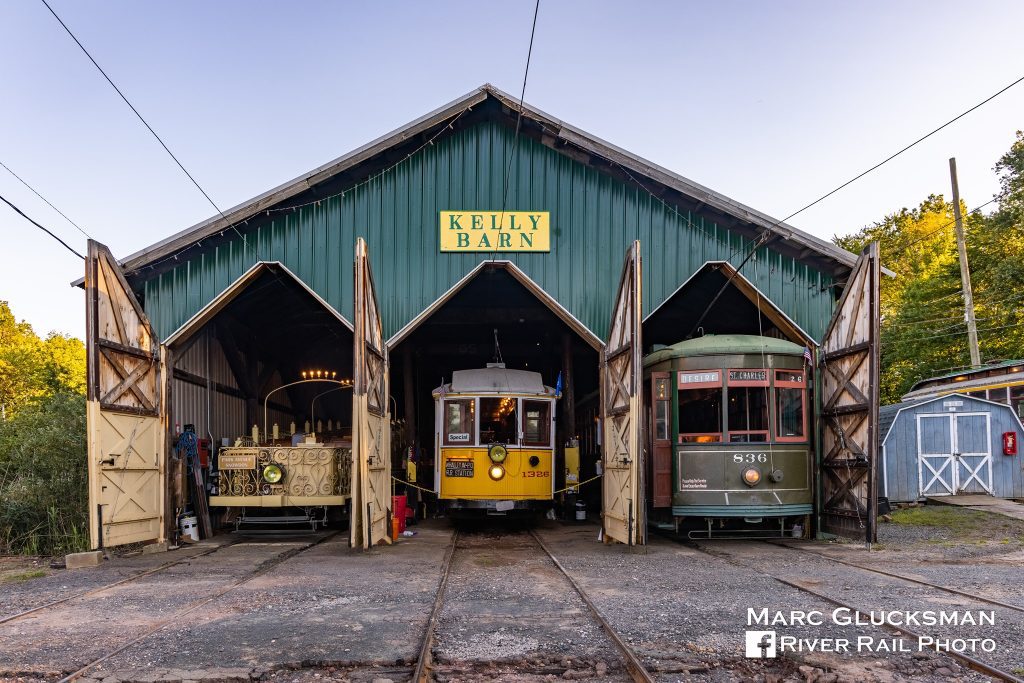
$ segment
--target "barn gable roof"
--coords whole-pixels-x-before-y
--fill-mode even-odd
[[[574,159],[636,183],[663,200],[713,217],[728,229],[750,238],[769,232],[764,243],[841,279],[857,261],[855,255],[827,241],[806,233],[631,153],[524,103],[522,110],[522,133]],[[484,84],[463,96],[369,143],[238,205],[126,257],[120,262],[129,275],[158,264],[192,244],[218,235],[233,227],[244,232],[239,223],[306,193],[318,198],[342,176],[358,176],[360,167],[392,162],[402,157],[408,147],[424,144],[440,131],[464,118],[463,125],[470,125],[471,113],[492,106],[506,124],[515,125],[519,112],[519,100],[489,84]]]

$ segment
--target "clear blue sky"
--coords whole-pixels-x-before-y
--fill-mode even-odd
[[[780,219],[1024,74],[1024,3],[1015,0],[900,2],[581,2],[542,0],[526,100],[549,113]],[[262,2],[240,1],[111,2],[52,0],[55,9],[222,208],[235,205],[424,114],[485,82],[519,93],[534,2]],[[0,2],[0,158],[120,258],[214,214],[211,208],[37,0]],[[935,193],[949,193],[947,158],[957,156],[962,196],[970,207],[986,202],[998,188],[991,167],[1024,125],[1023,83],[925,143],[792,221],[798,227],[825,238],[848,233]],[[82,273],[82,262],[0,205],[0,296],[38,330],[84,334],[83,296],[67,284]],[[0,192],[81,250],[85,238],[0,168]]]

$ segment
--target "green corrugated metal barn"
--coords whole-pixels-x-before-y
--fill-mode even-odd
[[[428,450],[435,420],[430,392],[456,370],[500,359],[513,367],[539,370],[550,385],[562,374],[566,391],[557,425],[560,438],[581,438],[584,463],[596,460],[599,446],[584,437],[596,409],[599,355],[608,331],[626,253],[637,242],[642,263],[643,348],[674,343],[699,334],[752,333],[784,337],[813,346],[824,333],[857,257],[579,130],[487,84],[403,127],[310,172],[119,261],[125,278],[169,353],[171,425],[192,424],[215,444],[247,433],[265,419],[285,430],[291,425],[351,430],[351,396],[344,391],[318,398],[318,389],[302,386],[274,391],[310,370],[346,377],[353,373],[354,259],[357,238],[366,240],[384,335],[391,358],[389,400],[398,423],[394,445]],[[548,250],[512,251],[526,242],[475,252],[441,250],[446,229],[489,230],[482,222],[497,220],[500,234],[513,216],[547,225]]]

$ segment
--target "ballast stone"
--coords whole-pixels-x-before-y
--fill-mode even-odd
[[[103,560],[104,556],[102,551],[96,551],[82,552],[69,554],[65,556],[65,565],[67,569],[73,569],[99,566]]]

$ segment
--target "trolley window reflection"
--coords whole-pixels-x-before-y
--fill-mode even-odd
[[[507,444],[517,442],[515,409],[517,400],[511,397],[481,397],[480,402],[480,444],[500,443]]]
[[[523,434],[524,444],[535,446],[548,446],[550,442],[551,423],[550,412],[551,401],[539,401],[523,400]]]
[[[445,400],[445,429],[444,436],[446,444],[470,444],[475,441],[474,436],[474,400],[470,399]]]
[[[722,386],[721,373],[716,370],[705,372],[682,372],[678,374],[679,390],[678,394],[679,406],[679,442],[716,443],[722,441]]]
[[[776,438],[780,441],[803,441],[806,437],[806,404],[805,380],[803,372],[777,371],[775,377],[776,407]]]

